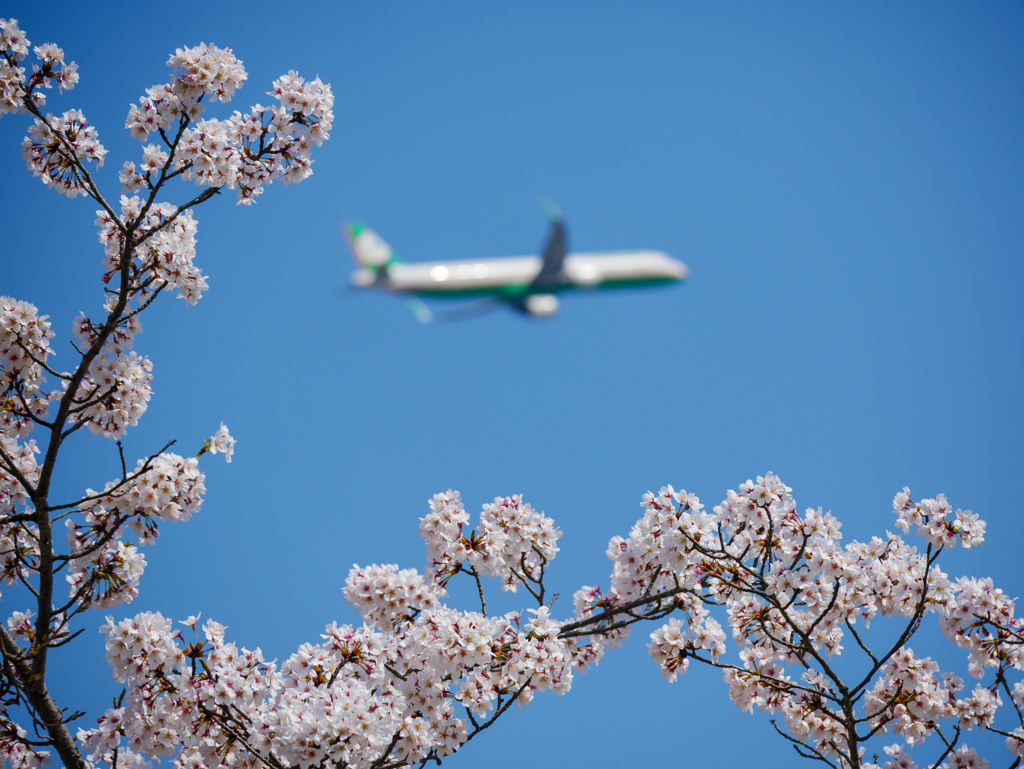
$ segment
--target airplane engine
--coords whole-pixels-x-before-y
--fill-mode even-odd
[[[548,317],[553,315],[557,312],[559,304],[557,297],[550,294],[532,294],[525,298],[524,305],[527,312],[534,317]]]

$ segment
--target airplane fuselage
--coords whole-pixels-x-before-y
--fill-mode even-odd
[[[471,260],[392,264],[384,274],[368,268],[360,268],[350,276],[350,284],[355,287],[377,287],[409,294],[439,297],[464,297],[478,295],[502,295],[513,297],[533,292],[553,293],[576,289],[625,287],[675,282],[685,279],[689,271],[685,264],[659,251],[636,250],[630,251],[592,252],[567,254],[558,279],[539,288],[534,282],[543,267],[540,256],[524,256]]]

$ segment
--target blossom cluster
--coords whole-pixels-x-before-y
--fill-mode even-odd
[[[182,127],[206,110],[200,101],[207,96],[211,102],[230,100],[247,76],[243,65],[230,50],[202,44],[193,48],[178,49],[166,62],[173,69],[171,82],[152,86],[141,99],[130,107],[125,126],[133,137],[145,142],[152,133],[159,133],[172,127],[175,122],[181,121]],[[145,152],[151,156],[154,152],[152,144]]]
[[[209,451],[213,454],[222,453],[227,463],[231,463],[236,441],[230,434],[222,421],[220,428],[211,438]]]
[[[99,241],[104,245],[105,255],[103,262],[107,281],[127,266],[132,289],[141,296],[172,286],[188,304],[195,304],[208,287],[206,280],[194,263],[197,226],[191,211],[178,212],[171,204],[159,203],[149,206],[144,215],[142,210],[143,202],[138,196],[122,196],[120,201],[121,217],[114,217],[105,210],[98,211],[95,223],[99,228]],[[124,222],[133,222],[136,228],[132,241],[133,248],[126,254]]]
[[[176,755],[175,766],[229,765],[247,767],[260,766],[259,756],[272,753],[290,765],[306,767],[320,763],[326,758],[347,766],[367,766],[388,749],[394,735],[404,730],[405,695],[386,684],[380,658],[384,651],[380,634],[370,628],[328,626],[324,644],[304,645],[278,668],[275,663],[265,661],[259,649],[250,651],[225,640],[223,625],[207,620],[197,641],[182,649],[183,634],[159,614],[145,613],[116,624],[111,618],[102,630],[107,634],[107,657],[118,680],[128,685],[124,707],[108,710],[93,730],[80,730],[77,737],[92,761],[103,760],[126,748],[153,756]],[[183,623],[194,628],[198,621],[194,616]]]
[[[107,151],[98,140],[98,134],[94,126],[88,124],[84,115],[79,110],[68,110],[59,119],[49,114],[43,119],[36,119],[22,145],[22,155],[30,171],[47,186],[70,198],[91,192],[84,173],[83,160],[93,161],[98,166],[102,166]]]
[[[998,695],[979,684],[975,687],[971,696],[958,699],[958,694],[963,688],[963,681],[954,674],[941,672],[937,664],[929,658],[918,658],[911,649],[902,646],[883,667],[882,674],[866,694],[864,707],[866,714],[876,717],[878,723],[884,723],[893,733],[901,735],[909,745],[921,744],[927,736],[930,726],[944,719],[958,718],[961,725],[968,729],[990,725],[1001,702]]]
[[[969,674],[981,678],[987,668],[1024,668],[1024,620],[1015,617],[1015,602],[993,583],[991,578],[978,579],[962,577],[954,585],[954,598],[941,618],[940,627],[947,638],[969,652]]]
[[[388,630],[392,629],[399,623],[409,620],[425,609],[431,609],[439,606],[440,591],[426,580],[414,569],[399,569],[397,565],[375,565],[361,568],[356,565],[350,570],[343,592],[347,601],[355,606],[367,621]]]
[[[87,490],[87,502],[80,504],[81,520],[67,519],[65,523],[71,557],[67,579],[70,584],[70,595],[81,605],[109,608],[132,600],[137,594],[138,582],[147,563],[135,545],[123,540],[128,528],[136,538],[139,546],[155,541],[159,532],[159,522],[183,522],[200,509],[205,488],[205,475],[199,470],[198,459],[182,457],[172,453],[163,453],[147,460],[140,460],[134,473],[120,480],[108,483],[102,493]],[[234,442],[223,424],[218,432],[222,441]]]
[[[155,175],[179,172],[199,185],[236,190],[239,204],[251,204],[269,182],[280,179],[285,184],[301,181],[312,173],[311,148],[328,138],[333,119],[333,95],[329,85],[316,78],[309,82],[292,71],[273,82],[272,96],[280,102],[278,107],[255,106],[246,113],[236,111],[230,119],[198,119],[205,109],[200,100],[208,96],[211,101],[228,101],[247,76],[243,67],[230,50],[204,45],[179,50],[167,63],[180,73],[171,83],[153,86],[129,111],[125,124],[132,137],[144,142],[178,122],[182,129],[172,169],[166,167],[169,157],[154,145],[147,145],[140,173],[132,162],[125,163],[120,177],[127,193],[152,184]]]
[[[0,515],[8,515],[30,502],[26,485],[38,482],[39,470],[36,456],[39,450],[34,440],[24,440],[34,427],[33,418],[44,417],[54,394],[42,390],[46,360],[53,351],[48,342],[54,335],[46,316],[40,316],[34,304],[0,296]],[[22,525],[0,532],[0,558],[2,578],[10,585],[24,570],[23,558],[36,552],[31,532]]]
[[[0,578],[8,587],[13,585],[18,581],[29,577],[38,562],[39,552],[39,531],[36,525],[23,522],[18,522],[0,527]]]
[[[129,426],[135,426],[146,409],[151,395],[152,365],[147,357],[141,357],[134,352],[122,353],[112,356],[97,356],[90,365],[87,373],[82,379],[73,401],[78,409],[69,418],[69,423],[86,422],[86,426],[93,434],[113,438],[122,437]]]
[[[544,569],[554,558],[558,551],[556,543],[562,532],[555,528],[553,520],[536,511],[518,495],[507,497],[496,497],[493,503],[483,506],[478,527],[467,534],[462,527],[469,521],[458,492],[449,490],[443,494],[435,494],[430,503],[430,513],[420,520],[420,534],[425,540],[428,553],[427,574],[440,585],[461,569],[464,562],[478,575],[499,578],[502,582],[502,590],[515,592],[520,584],[536,584],[542,579]]]
[[[11,112],[21,112],[25,110],[26,85],[33,86],[41,84],[49,89],[55,81],[60,91],[71,90],[78,82],[77,65],[73,62],[64,62],[64,52],[53,43],[35,47],[34,52],[42,64],[34,64],[31,80],[27,82],[24,68],[18,66],[19,60],[27,56],[30,43],[18,26],[17,20],[0,18],[0,115]],[[45,105],[45,95],[34,90],[31,95],[32,102],[36,107]]]
[[[576,593],[577,620],[592,619],[599,634],[589,646],[619,644],[633,621],[678,613],[650,636],[649,652],[666,679],[675,680],[692,659],[722,668],[732,701],[743,710],[762,709],[781,714],[792,738],[815,756],[848,765],[856,747],[874,733],[893,731],[913,747],[950,719],[958,731],[991,727],[1002,700],[994,683],[965,693],[961,679],[901,644],[876,664],[863,635],[875,616],[901,618],[910,637],[926,613],[936,613],[948,638],[970,652],[969,672],[980,678],[986,668],[1024,670],[1024,624],[1013,617],[1013,603],[988,581],[963,579],[953,584],[935,563],[940,551],[951,546],[970,548],[982,543],[986,524],[970,511],[953,510],[944,496],[913,502],[908,489],[895,496],[893,508],[900,529],[923,536],[923,551],[894,534],[841,546],[841,527],[835,517],[819,508],[798,513],[790,488],[770,473],[733,491],[709,514],[697,497],[669,486],[643,496],[644,515],[627,538],[613,537],[607,552],[614,566],[608,594],[587,586]],[[843,652],[852,634],[856,649],[870,657],[868,680],[855,690],[844,689],[828,659]],[[726,634],[710,610],[724,605],[740,663],[724,662]],[[640,602],[644,608],[627,611],[627,621],[601,615]],[[1024,742],[1011,735],[1006,744],[1017,755],[1024,754]],[[849,720],[847,706],[860,702],[860,720]],[[954,766],[970,757],[966,749],[950,756]],[[885,766],[896,766],[910,754],[902,754]],[[863,722],[869,736],[855,730]],[[1024,683],[1013,691],[1024,697]]]
[[[0,295],[0,372],[3,376],[0,393],[0,428],[5,436],[23,437],[34,428],[30,415],[40,416],[46,412],[50,396],[40,389],[45,379],[44,368],[46,358],[53,353],[48,341],[55,336],[45,315],[41,316],[33,304]]]
[[[967,550],[983,541],[986,524],[970,511],[956,510],[950,518],[952,510],[944,495],[940,494],[934,499],[928,499],[915,503],[910,499],[908,487],[894,497],[894,510],[897,514],[897,526],[907,534],[914,526],[918,535],[923,536],[928,544],[935,546],[954,546],[958,543]]]
[[[27,733],[22,727],[13,727],[0,735],[0,760],[10,766],[19,769],[38,769],[50,763],[49,752],[32,746],[27,737]]]
[[[690,653],[696,649],[707,649],[714,660],[726,650],[725,643],[726,636],[718,621],[701,609],[697,628],[688,633],[685,623],[673,617],[665,626],[653,632],[650,637],[649,654],[658,665],[662,676],[670,682],[675,682],[678,673],[685,673],[689,662]],[[690,626],[695,624],[691,619]]]
[[[138,315],[132,315],[125,318],[112,328],[104,341],[102,351],[109,354],[118,355],[132,349],[135,337],[143,330]],[[94,322],[81,313],[73,321],[72,330],[73,334],[84,350],[90,348],[100,336],[102,330],[102,325]],[[110,306],[108,302],[108,311]]]
[[[24,442],[0,433],[0,449],[3,453],[4,461],[0,463],[0,516],[12,513],[18,504],[27,504],[29,500],[25,487],[18,478],[18,475],[34,485],[38,480],[39,469],[36,458],[39,451],[34,440]]]
[[[246,114],[237,112],[227,121],[205,120],[184,132],[177,167],[185,169],[185,175],[200,184],[237,190],[238,204],[251,204],[256,196],[263,192],[264,185],[279,179],[285,184],[296,183],[312,174],[311,148],[328,138],[333,118],[333,96],[329,87],[317,78],[309,82],[292,72],[274,82],[274,90],[269,93],[281,102],[279,107],[267,107],[257,104]]]
[[[30,171],[46,185],[71,198],[84,193],[93,194],[88,184],[84,161],[91,161],[101,166],[107,152],[99,142],[96,129],[88,123],[81,111],[69,110],[58,118],[49,114],[41,118],[37,109],[45,105],[45,96],[37,87],[51,88],[55,81],[60,91],[71,90],[78,82],[77,64],[65,61],[63,50],[53,44],[44,44],[33,49],[41,64],[33,64],[33,74],[26,79],[25,69],[17,65],[28,53],[29,42],[15,20],[0,18],[0,117],[7,113],[24,112],[30,105],[38,115],[22,145],[22,154]]]
[[[168,59],[167,64],[176,76],[172,83],[173,92],[186,104],[192,104],[204,95],[208,95],[213,102],[219,101],[226,102],[230,100],[247,76],[241,61],[236,58],[230,49],[221,49],[211,45],[202,44],[193,48],[176,49],[176,53]]]
[[[476,721],[505,700],[528,703],[536,690],[567,691],[571,683],[571,666],[562,643],[557,640],[558,628],[542,606],[522,628],[517,613],[492,618],[438,606],[383,630],[370,623],[361,627],[328,625],[320,644],[304,644],[279,667],[264,659],[259,649],[249,651],[225,640],[223,626],[209,620],[203,627],[203,638],[183,648],[183,635],[159,614],[144,613],[119,623],[107,618],[107,656],[117,680],[128,685],[124,706],[108,710],[92,730],[80,730],[77,738],[92,761],[107,760],[115,750],[151,756],[176,755],[175,766],[196,767],[219,762],[246,767],[262,766],[271,756],[284,763],[305,768],[328,762],[354,767],[368,767],[385,758],[401,763],[449,755],[481,728]],[[455,716],[457,702],[467,710],[467,720]],[[191,617],[182,623],[194,628],[198,620]],[[364,571],[397,571],[393,566]],[[365,605],[367,616],[379,612]],[[374,603],[389,603],[382,595]]]
[[[198,767],[215,763],[251,767],[277,762],[306,768],[327,762],[365,768],[385,760],[400,763],[443,758],[457,749],[513,702],[525,705],[541,691],[567,692],[571,686],[573,661],[570,645],[558,638],[561,624],[553,620],[546,605],[533,610],[525,623],[517,611],[490,618],[483,612],[457,610],[443,604],[444,588],[411,569],[376,565],[352,568],[342,590],[364,618],[363,626],[329,624],[319,644],[304,644],[280,666],[225,640],[223,627],[209,620],[195,642],[183,646],[184,635],[159,614],[142,613],[127,621],[106,623],[107,657],[116,679],[127,686],[124,701],[102,715],[94,729],[78,731],[78,739],[90,761],[107,761],[116,751],[131,763],[138,757],[176,755],[175,766]],[[118,502],[93,507],[94,529],[68,525],[73,550],[87,547],[117,512],[155,516],[174,500],[166,463],[139,476],[131,494],[121,494],[115,485],[108,486],[109,496]],[[527,522],[537,515],[515,497],[488,506],[487,520],[517,522],[513,509]],[[198,620],[193,616],[182,623],[195,629]]]

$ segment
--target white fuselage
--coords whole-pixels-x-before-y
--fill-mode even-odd
[[[486,259],[414,263],[394,263],[380,279],[372,269],[360,268],[350,276],[350,284],[357,287],[376,286],[405,293],[444,295],[487,293],[505,289],[528,289],[541,270],[542,260],[537,255]],[[536,288],[545,292],[555,292],[567,289],[679,281],[686,278],[689,271],[685,264],[660,251],[639,250],[569,254],[565,257],[560,282]]]

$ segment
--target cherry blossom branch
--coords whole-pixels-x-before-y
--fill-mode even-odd
[[[774,717],[770,722],[776,733],[792,744],[796,752],[802,757],[820,761],[835,769],[837,769],[837,765],[823,756],[812,746],[802,741],[798,740],[781,730],[778,726]]]
[[[5,664],[9,663],[13,676],[9,678],[25,696],[38,716],[33,715],[33,720],[44,727],[51,741],[50,743],[58,753],[68,769],[85,769],[85,762],[67,728],[63,714],[51,697],[45,684],[45,677],[36,673],[35,667],[25,660],[8,630],[0,625],[0,653],[4,655]]]
[[[38,357],[33,351],[31,347],[23,342],[19,336],[15,337],[14,342],[34,363],[42,368],[51,375],[61,379],[68,379],[68,376],[55,370],[48,365],[43,358]]]
[[[930,543],[927,549],[925,571],[921,579],[922,591],[916,607],[909,621],[897,641],[893,643],[888,652],[875,661],[870,670],[860,682],[852,688],[851,692],[855,693],[864,689],[876,673],[881,669],[882,665],[902,648],[919,627],[925,611],[928,597],[928,578],[930,570],[942,549],[941,546],[933,555]]]
[[[618,615],[674,596],[686,591],[686,588],[679,587],[662,592],[650,597],[646,597],[618,606],[608,609],[600,614],[562,625],[559,635],[560,638],[570,638],[591,635],[601,631],[574,632],[580,629],[606,621]]]
[[[75,512],[85,503],[104,499],[115,500],[124,495],[116,493],[123,487],[127,487],[124,493],[130,491],[132,483],[152,469],[154,460],[161,456],[172,446],[176,444],[177,440],[172,438],[160,450],[149,455],[143,462],[138,469],[129,475],[126,470],[123,453],[120,454],[122,469],[122,479],[104,491],[84,496],[73,502],[50,506],[50,511],[67,510]],[[68,514],[66,513],[60,516],[56,516],[53,520],[60,520]],[[117,444],[120,451],[121,444],[118,440]]]
[[[23,101],[27,111],[36,117],[46,128],[50,135],[54,137],[63,147],[61,155],[72,164],[73,172],[87,194],[105,209],[116,221],[116,215],[108,203],[103,199],[88,170],[84,165],[74,147],[68,140],[63,131],[55,129],[46,115],[44,115],[30,98],[31,91],[28,90]]]
[[[12,475],[25,490],[30,500],[35,501],[36,488],[24,475],[14,460],[0,444],[0,462],[4,471]]]
[[[860,647],[871,659],[878,666],[879,661],[861,639],[853,624],[846,620],[844,624],[854,637]]]
[[[464,745],[480,733],[488,728],[516,702],[517,702],[523,693],[531,684],[533,676],[530,676],[515,692],[509,699],[502,704],[502,696],[499,692],[495,705],[495,711],[493,715],[483,723],[478,725],[467,708],[467,713],[476,728],[470,732],[462,744]]]

